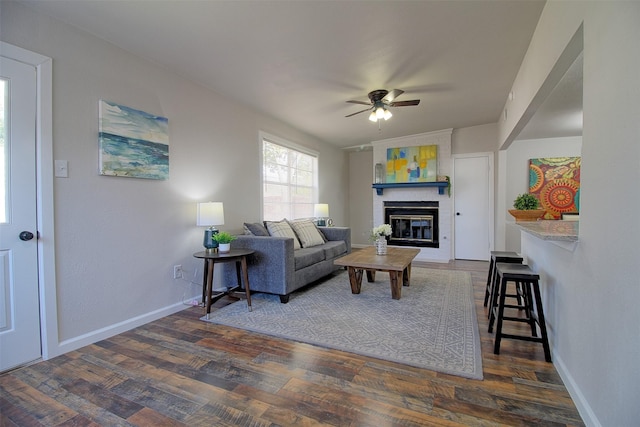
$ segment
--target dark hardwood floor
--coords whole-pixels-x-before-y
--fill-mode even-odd
[[[202,308],[194,307],[59,357],[0,375],[0,426],[303,426],[415,426],[446,425],[481,426],[488,425],[555,426],[584,425],[553,364],[545,362],[541,344],[504,339],[499,357],[493,354],[493,336],[487,333],[486,309],[482,307],[488,262],[456,261],[448,264],[413,263],[417,267],[466,270],[472,274],[482,347],[484,381],[472,380],[252,333],[200,321]],[[213,308],[228,304],[232,299],[223,297]]]

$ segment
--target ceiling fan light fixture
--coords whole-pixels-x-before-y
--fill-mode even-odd
[[[378,119],[377,118],[375,111],[372,111],[369,117],[369,120],[373,122],[377,122]]]
[[[383,119],[385,115],[385,110],[382,106],[378,106],[376,110],[376,117],[379,121],[379,119]]]
[[[384,119],[385,121],[392,117],[392,113],[387,109],[385,109],[384,112]]]

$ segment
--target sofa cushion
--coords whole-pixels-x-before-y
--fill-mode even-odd
[[[301,247],[300,243],[295,233],[287,221],[284,219],[281,221],[276,222],[274,221],[265,221],[266,228],[271,236],[278,237],[288,237],[293,238],[294,242],[294,250],[300,249]]]
[[[325,251],[319,246],[308,248],[304,248],[294,251],[294,268],[296,271],[320,262],[325,260]]]
[[[307,248],[323,244],[325,243],[323,236],[315,225],[311,220],[306,219],[304,220],[298,220],[288,221],[300,241],[302,248]]]
[[[331,259],[346,253],[347,251],[347,247],[345,241],[329,241],[321,247],[324,252],[325,259]]]
[[[245,233],[246,234],[258,236],[269,236],[269,232],[266,228],[262,223],[247,223],[245,222],[243,226]]]

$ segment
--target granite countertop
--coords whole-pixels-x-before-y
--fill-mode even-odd
[[[524,222],[520,222],[516,223],[522,230],[543,240],[574,242],[578,241],[579,221],[548,220],[538,220],[540,221]]]

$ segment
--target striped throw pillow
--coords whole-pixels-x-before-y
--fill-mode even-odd
[[[294,250],[302,248],[296,235],[286,219],[281,220],[283,221],[273,222],[269,221],[265,221],[266,226],[271,236],[280,237],[290,237],[294,239]]]
[[[300,241],[302,248],[306,248],[315,246],[320,245],[325,243],[323,236],[316,226],[312,221],[307,219],[308,220],[299,220],[289,221],[290,225]]]

